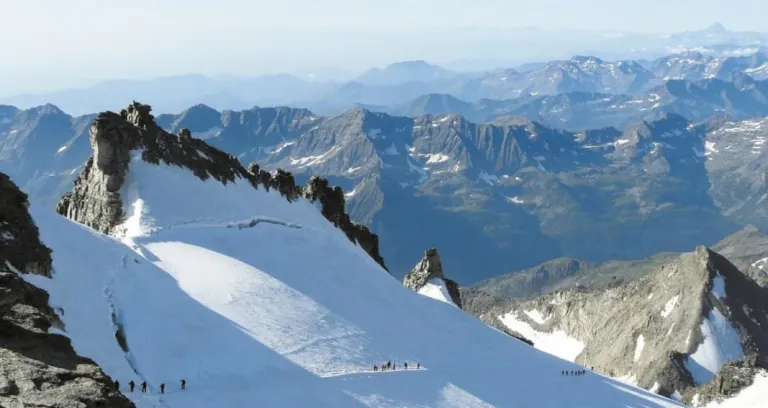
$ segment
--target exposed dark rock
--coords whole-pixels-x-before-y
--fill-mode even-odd
[[[462,308],[462,300],[458,284],[451,280],[445,278],[441,261],[437,249],[432,248],[425,251],[425,254],[421,261],[403,278],[403,285],[417,292],[431,281],[436,279],[440,279],[444,282],[453,302],[459,307]]]
[[[113,389],[112,382],[92,360],[76,355],[68,337],[48,332],[52,325],[61,328],[61,322],[49,304],[49,297],[46,292],[28,283],[21,277],[20,273],[30,273],[51,276],[51,251],[40,242],[37,228],[28,212],[26,196],[4,174],[0,173],[0,234],[12,233],[14,238],[0,241],[0,407],[30,407],[87,408],[104,407],[129,408],[134,406],[128,399]]]
[[[50,277],[52,263],[51,250],[40,243],[38,230],[27,210],[29,204],[26,194],[20,190],[9,178],[6,174],[0,173],[0,225],[0,268],[6,261],[15,267],[28,273],[33,273]]]
[[[350,240],[359,244],[378,264],[387,270],[383,259],[379,252],[379,245],[378,236],[370,231],[366,226],[352,222],[345,210],[345,200],[343,190],[337,186],[330,188],[328,180],[317,176],[312,176],[303,191],[305,197],[313,202],[319,200],[321,204],[321,211],[324,217],[336,226],[344,231]]]

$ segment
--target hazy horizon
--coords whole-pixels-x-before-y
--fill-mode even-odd
[[[12,63],[0,65],[0,75],[7,80],[0,83],[0,96],[44,92],[87,86],[111,79],[143,79],[191,74],[215,75],[257,75],[286,73],[303,76],[316,72],[319,78],[357,75],[367,69],[403,60],[425,60],[438,64],[491,65],[560,57],[606,44],[606,50],[622,49],[619,41],[630,41],[633,33],[674,33],[705,28],[717,21],[734,31],[758,31],[763,28],[766,5],[758,0],[681,0],[673,4],[660,0],[623,4],[608,0],[588,0],[576,3],[557,0],[525,0],[509,4],[501,0],[394,0],[384,3],[347,0],[330,0],[321,4],[307,0],[284,0],[279,2],[176,0],[136,0],[128,4],[111,4],[107,7],[95,0],[14,2],[5,6],[0,32],[0,46]],[[575,35],[559,36],[555,30],[579,31]]]

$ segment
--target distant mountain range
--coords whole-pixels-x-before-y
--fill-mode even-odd
[[[486,99],[497,100],[575,93],[622,95],[638,95],[648,92],[672,79],[696,81],[711,79],[731,80],[734,75],[746,75],[756,80],[768,79],[768,57],[761,52],[745,55],[721,56],[701,49],[662,57],[652,61],[636,60],[607,61],[593,56],[577,56],[570,59],[528,64],[514,68],[475,72],[457,72],[423,61],[410,61],[395,63],[383,68],[372,69],[349,81],[340,83],[309,80],[289,75],[277,75],[254,77],[228,77],[214,78],[198,75],[162,78],[146,81],[109,81],[89,88],[69,90],[47,94],[0,98],[0,102],[21,107],[37,106],[52,103],[73,114],[85,114],[107,109],[117,109],[134,99],[154,101],[158,112],[176,113],[194,104],[204,104],[220,110],[243,110],[259,105],[287,105],[308,108],[323,115],[334,115],[357,106],[390,106],[401,105],[427,94],[446,94],[471,103],[477,103]]]
[[[530,120],[518,119],[499,124],[478,124],[456,115],[429,115],[411,118],[355,109],[334,117],[321,117],[305,109],[267,108],[220,112],[200,104],[178,115],[158,115],[158,125],[175,132],[189,127],[194,137],[201,138],[246,162],[255,161],[267,169],[282,168],[293,172],[301,183],[311,174],[323,174],[344,188],[351,217],[370,226],[380,237],[387,265],[396,277],[409,269],[425,247],[438,247],[455,280],[464,284],[535,265],[560,256],[570,256],[595,262],[610,259],[639,259],[662,251],[688,251],[697,244],[711,244],[747,224],[768,228],[768,211],[763,204],[768,194],[766,179],[768,119],[736,121],[723,119],[696,124],[678,115],[668,114],[618,130],[613,128],[575,132],[558,130]],[[50,105],[27,111],[4,108],[0,128],[0,169],[13,177],[37,201],[52,205],[69,185],[90,144],[85,132],[90,117],[72,118]]]
[[[701,121],[716,115],[726,115],[735,119],[746,119],[768,115],[768,80],[757,81],[744,74],[732,74],[730,81],[713,78],[697,80],[670,80],[639,94],[632,95],[582,92],[571,92],[552,95],[530,95],[504,100],[483,99],[476,102],[467,102],[446,94],[430,94],[421,96],[403,104],[391,106],[366,106],[370,109],[403,116],[418,116],[428,114],[459,113],[471,121],[484,122],[504,121],[507,116],[527,117],[548,125],[570,130],[580,130],[607,127],[624,128],[640,121],[658,119],[664,112],[678,114],[692,121]]]

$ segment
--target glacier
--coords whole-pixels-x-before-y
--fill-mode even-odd
[[[57,310],[76,351],[96,361],[108,375],[124,384],[122,391],[140,408],[258,407],[369,408],[606,407],[679,407],[678,403],[594,372],[578,378],[561,376],[561,370],[576,370],[582,367],[536,349],[482,323],[454,306],[409,291],[323,217],[314,204],[302,199],[291,204],[277,192],[254,188],[243,179],[226,185],[212,179],[202,181],[182,167],[146,164],[135,154],[121,194],[127,217],[115,236],[104,235],[38,206],[30,208],[44,243],[53,250],[54,265],[52,278],[26,274],[25,279],[49,292],[51,305]],[[420,363],[423,369],[371,372],[374,363]],[[149,383],[148,393],[128,392],[126,385],[130,380]],[[187,380],[187,390],[179,390],[179,380]],[[159,393],[159,384],[166,383],[166,394]]]

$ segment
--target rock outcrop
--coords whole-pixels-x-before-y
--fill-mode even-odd
[[[720,347],[717,361],[727,362],[740,359],[747,355],[768,356],[768,333],[761,328],[768,326],[768,291],[744,274],[724,257],[704,247],[699,247],[696,251],[673,258],[643,277],[627,282],[617,280],[614,284],[597,288],[575,288],[556,292],[528,301],[485,298],[470,302],[470,312],[485,320],[498,318],[514,333],[529,338],[535,344],[555,332],[567,335],[574,347],[569,358],[615,377],[622,377],[640,386],[666,396],[677,395],[712,381],[720,367],[712,365],[711,361],[696,355],[700,348]],[[554,353],[563,350],[545,350]]]
[[[105,112],[98,115],[90,127],[90,138],[93,154],[76,180],[73,190],[64,195],[57,206],[58,213],[102,232],[110,234],[125,219],[121,191],[129,170],[129,163],[133,154],[140,154],[145,162],[186,168],[202,180],[212,178],[224,184],[246,179],[254,188],[275,189],[289,201],[294,201],[303,196],[313,201],[321,201],[323,215],[346,234],[350,240],[359,244],[377,263],[386,268],[378,247],[378,237],[364,226],[353,223],[345,211],[343,191],[338,187],[329,188],[327,179],[313,177],[305,189],[296,185],[292,173],[278,169],[272,173],[264,171],[255,163],[251,163],[247,169],[235,157],[209,145],[202,140],[193,138],[189,129],[181,129],[178,136],[167,132],[159,127],[151,113],[151,106],[134,102],[119,113]]]
[[[744,389],[753,384],[756,375],[764,371],[768,370],[768,357],[753,354],[743,359],[725,364],[713,381],[700,387],[690,389],[683,397],[683,402],[698,407],[706,406],[713,401],[720,401],[735,396]]]
[[[26,282],[21,275],[25,273],[37,274],[50,277],[52,270],[51,250],[40,242],[37,228],[27,210],[28,204],[26,195],[17,188],[5,174],[0,173],[0,406],[9,408],[24,407],[88,408],[103,407],[127,408],[135,407],[128,399],[113,389],[112,382],[92,360],[77,355],[67,337],[48,332],[54,328],[61,328],[61,322],[49,304],[49,297],[46,292]]]
[[[438,280],[443,282],[454,304],[461,308],[462,306],[461,296],[458,284],[450,279],[445,278],[441,261],[437,249],[432,248],[425,251],[425,255],[410,272],[405,275],[403,283],[406,287],[418,292],[427,285]]]

